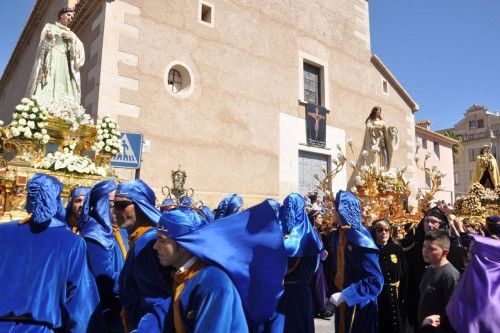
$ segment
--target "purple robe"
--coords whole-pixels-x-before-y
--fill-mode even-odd
[[[472,257],[456,287],[448,304],[446,310],[450,323],[457,332],[479,332],[483,333],[492,332],[500,332],[500,241],[490,238],[475,235],[471,235],[473,241],[469,248],[469,252]]]

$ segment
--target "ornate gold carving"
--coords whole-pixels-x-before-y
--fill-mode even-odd
[[[9,139],[3,142],[3,147],[6,152],[11,152],[15,153],[14,158],[8,163],[16,166],[30,166],[40,161],[45,155],[45,145],[33,140],[17,139]]]

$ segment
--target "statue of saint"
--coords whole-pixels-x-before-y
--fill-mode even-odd
[[[368,153],[368,159],[372,165],[381,166],[389,170],[391,163],[393,153],[398,147],[398,132],[397,128],[391,126],[389,127],[386,125],[381,116],[381,108],[375,105],[365,122],[367,134],[366,137],[366,142],[364,146]]]
[[[28,97],[35,95],[41,104],[45,106],[50,105],[55,100],[63,98],[70,98],[75,104],[79,105],[81,101],[80,69],[83,65],[85,60],[84,48],[82,43],[76,35],[72,32],[68,26],[72,22],[74,15],[74,10],[68,7],[59,10],[58,21],[53,24],[48,22],[42,30],[36,56],[36,60],[28,83],[27,92]]]
[[[474,177],[473,178],[473,182],[478,182],[486,188],[494,189],[495,187],[500,186],[500,176],[498,166],[496,159],[490,152],[490,148],[487,144],[481,149],[480,153],[476,158]]]

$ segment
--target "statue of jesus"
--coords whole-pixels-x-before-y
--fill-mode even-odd
[[[45,106],[49,105],[55,100],[63,98],[69,98],[79,105],[81,101],[80,69],[83,65],[85,60],[85,54],[83,44],[76,35],[72,32],[68,26],[72,21],[74,17],[74,10],[68,7],[60,9],[58,16],[58,20],[53,24],[48,22],[42,30],[36,56],[36,60],[28,83],[27,92],[27,97],[36,96],[41,104]]]

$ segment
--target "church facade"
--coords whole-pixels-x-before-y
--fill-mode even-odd
[[[140,0],[94,0],[56,1],[38,0],[29,19],[0,82],[0,107],[2,119],[9,120],[11,111],[26,91],[26,78],[30,71],[40,32],[44,24],[54,20],[60,8],[69,4],[77,9],[72,28],[85,45],[86,62],[82,70],[82,105],[94,116],[110,115],[118,121],[122,131],[143,132],[147,149],[143,151],[140,176],[157,190],[170,183],[170,171],[181,166],[188,174],[186,186],[195,188],[198,197],[212,206],[226,193],[237,192],[250,204],[271,197],[282,198],[291,192],[305,193],[314,189],[314,175],[323,168],[330,169],[339,146],[352,161],[359,159],[365,137],[365,120],[375,105],[382,107],[383,121],[399,130],[399,149],[392,162],[393,168],[407,166],[406,176],[414,195],[417,189],[415,161],[415,113],[419,107],[377,55],[371,52],[368,0],[292,1],[220,1],[188,0],[159,2]],[[326,130],[324,147],[309,145],[306,136],[306,103],[313,103],[326,109]],[[349,188],[353,181],[352,170],[347,167],[334,178],[333,190]],[[134,178],[134,170],[117,169],[120,178]],[[346,149],[348,139],[353,141],[353,151]]]

